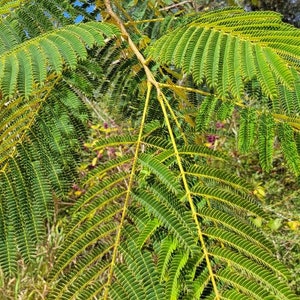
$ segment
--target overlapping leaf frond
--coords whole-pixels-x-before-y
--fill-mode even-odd
[[[121,243],[116,245],[117,228],[120,224],[124,198],[127,192],[133,154],[118,158],[102,163],[86,177],[81,186],[87,192],[77,200],[67,227],[65,241],[58,253],[57,263],[50,275],[55,287],[49,295],[50,299],[75,298],[79,295],[88,299],[94,297],[103,298],[107,287],[111,299],[127,298],[132,299],[194,299],[214,297],[224,297],[228,290],[238,286],[241,297],[252,296],[256,299],[272,295],[281,299],[297,299],[288,288],[289,272],[273,255],[273,245],[251,224],[251,217],[259,216],[263,219],[267,217],[259,203],[252,195],[252,187],[240,178],[209,166],[211,159],[220,159],[224,160],[224,156],[211,149],[198,147],[190,148],[183,147],[178,149],[181,159],[185,167],[184,174],[180,173],[176,160],[176,155],[163,142],[149,143],[148,137],[144,136],[143,141],[145,152],[140,155],[135,180],[134,188],[130,191],[131,197],[127,220],[122,226]],[[135,145],[131,138],[118,136],[107,140],[102,139],[94,149],[110,147],[126,147]],[[188,191],[191,195],[199,223],[195,225],[187,193],[179,179],[186,175],[189,183]],[[198,225],[204,237],[206,250],[202,248],[197,235]],[[110,270],[114,271],[114,278],[110,286],[106,286]],[[117,247],[117,265],[112,265],[112,252]],[[217,281],[217,290],[213,289],[211,275]],[[206,270],[212,267],[212,275]],[[154,134],[159,132],[158,128],[150,135]],[[199,162],[199,155],[204,159]],[[207,250],[208,258],[204,257]]]
[[[197,132],[201,133],[211,126],[211,121],[215,122],[231,115],[219,115],[221,106],[226,107],[226,103],[236,106],[234,112],[240,115],[238,146],[241,153],[248,153],[253,148],[254,136],[259,136],[259,151],[261,167],[268,172],[272,166],[274,136],[279,136],[280,128],[279,123],[288,122],[295,131],[299,131],[299,53],[296,46],[299,41],[299,34],[297,29],[281,21],[281,16],[275,13],[265,12],[246,13],[238,8],[232,8],[218,11],[206,13],[185,24],[178,27],[155,42],[149,49],[149,57],[164,65],[171,65],[175,71],[177,67],[186,77],[190,74],[193,79],[193,84],[187,79],[175,82],[170,85],[175,84],[178,91],[187,92],[187,88],[192,87],[192,93],[203,92],[211,96],[201,98],[196,104],[199,108],[195,119]],[[300,156],[296,151],[290,150],[281,142],[281,148],[288,162],[295,174],[299,175]],[[295,145],[294,135],[290,133],[290,145]],[[190,105],[192,100],[187,96]],[[187,108],[185,115],[189,115]],[[290,154],[294,163],[291,162]],[[288,121],[285,116],[290,118]]]
[[[146,79],[142,69],[136,58],[128,55],[128,45],[124,43],[119,44],[113,43],[109,43],[94,56],[101,57],[100,68],[106,70],[105,74],[99,78],[98,85],[96,92],[97,97],[105,99],[106,107],[112,114],[120,115],[124,118],[128,118],[134,115],[139,115],[143,105],[142,100],[145,94],[146,88]]]
[[[45,0],[42,0],[37,2],[27,1],[19,1],[21,2],[26,2],[18,8],[14,13],[7,16],[8,20],[13,23],[13,22],[17,23],[20,31],[24,31],[23,33],[24,39],[32,38],[44,33],[54,28],[58,28],[72,23],[78,13],[75,8],[71,5],[69,1],[61,1],[55,0],[50,2]]]
[[[9,245],[9,247],[1,247],[0,266],[3,271],[12,275],[17,267],[17,254],[19,250],[22,257],[27,263],[32,260],[36,252],[36,245],[42,241],[45,234],[45,223],[51,222],[55,211],[55,198],[64,198],[76,175],[75,169],[76,165],[76,148],[80,147],[79,141],[84,138],[84,113],[85,109],[79,99],[74,95],[66,94],[64,98],[62,93],[48,98],[48,103],[41,108],[39,102],[35,102],[35,113],[25,114],[25,118],[19,118],[24,121],[23,127],[18,127],[14,123],[10,127],[8,120],[4,118],[10,131],[5,130],[5,125],[2,126],[6,139],[0,144],[1,152],[1,239],[4,245]],[[18,124],[18,117],[13,113],[14,121]],[[27,109],[34,109],[28,105]],[[73,113],[69,113],[72,106]],[[68,102],[73,102],[71,106]]]
[[[1,243],[6,247],[1,247],[0,260],[0,267],[5,274],[13,275],[17,268],[17,259],[21,257],[26,262],[31,262],[36,254],[36,246],[43,241],[46,232],[45,224],[50,224],[57,209],[57,201],[62,201],[66,196],[77,175],[76,170],[79,151],[84,138],[87,134],[86,124],[89,114],[77,93],[66,84],[67,80],[63,81],[64,76],[70,80],[70,72],[88,56],[88,52],[94,47],[104,45],[104,37],[114,37],[118,33],[115,26],[94,22],[57,29],[54,27],[59,27],[54,18],[49,23],[49,15],[45,15],[46,11],[63,20],[63,5],[49,5],[49,1],[42,1],[30,11],[30,5],[21,7],[12,15],[8,15],[1,23],[1,77],[0,124],[1,216]],[[31,22],[24,16],[26,11],[39,22],[43,23],[43,18],[37,19],[35,13],[37,9],[48,21],[40,32],[44,34],[32,39],[33,33],[26,26]],[[73,82],[71,87],[78,88],[79,83]],[[32,27],[42,28],[36,24],[31,23]],[[15,22],[21,18],[23,22]]]
[[[240,150],[247,151],[252,148],[257,121],[261,132],[258,138],[261,160],[267,169],[271,169],[273,139],[276,131],[285,148],[284,152],[290,155],[289,163],[292,168],[297,169],[297,145],[294,141],[293,132],[298,123],[291,116],[297,108],[299,55],[296,48],[298,32],[282,23],[276,13],[258,13],[247,15],[236,8],[202,15],[177,27],[173,33],[164,35],[150,50],[153,59],[148,70],[163,81],[152,89],[142,66],[122,38],[115,43],[112,39],[100,50],[92,47],[104,45],[104,35],[110,37],[119,34],[115,27],[105,23],[91,22],[75,25],[69,25],[54,31],[48,31],[48,25],[36,31],[30,29],[29,40],[22,44],[11,35],[7,48],[3,47],[1,87],[4,96],[1,102],[4,120],[0,125],[0,133],[7,139],[0,143],[1,172],[0,177],[0,241],[3,246],[0,251],[0,267],[9,275],[17,270],[16,257],[20,254],[28,263],[34,256],[36,243],[43,239],[44,223],[50,220],[55,212],[57,201],[65,200],[68,189],[75,178],[83,139],[85,135],[87,114],[84,103],[89,104],[96,82],[101,86],[94,92],[112,98],[111,102],[126,106],[131,96],[132,112],[144,107],[142,120],[136,118],[141,127],[124,134],[106,136],[88,145],[92,153],[97,153],[97,160],[84,169],[84,176],[76,185],[76,200],[62,221],[63,241],[56,253],[54,266],[46,279],[49,286],[48,299],[297,299],[289,287],[290,273],[273,254],[273,245],[253,223],[251,219],[256,218],[266,221],[269,216],[255,197],[252,185],[236,175],[224,171],[230,160],[227,156],[203,145],[196,137],[205,133],[214,114],[227,119],[236,104],[242,107]],[[252,95],[262,95],[262,113],[257,103],[247,106],[247,90]],[[203,94],[193,103],[189,97],[196,90]],[[141,12],[142,16],[147,15],[151,1],[146,1]],[[281,104],[290,115],[281,115],[277,109]],[[184,90],[184,83],[193,81],[192,90]],[[80,63],[89,54],[95,57],[86,64]],[[138,33],[143,28],[134,25],[132,31]],[[128,18],[121,4],[117,8]],[[30,19],[30,11],[26,11],[26,24]],[[182,68],[188,76],[180,74],[177,68]],[[156,29],[146,26],[156,37]],[[287,95],[282,102],[278,94]],[[157,62],[172,66],[159,67]],[[110,152],[104,160],[100,155]],[[180,96],[180,105],[175,102]],[[293,41],[287,46],[289,37]],[[78,74],[72,72],[77,68]]]
[[[143,70],[136,57],[132,55],[127,43],[116,44],[112,43],[108,43],[99,53],[102,59],[100,63],[102,69],[107,70],[105,76],[99,80],[99,86],[97,89],[97,96],[104,97],[106,106],[110,111],[125,119],[131,117],[134,119],[139,116],[143,108],[143,100],[147,89],[146,77]],[[154,6],[152,1],[147,0],[145,1],[123,1],[122,5],[116,5],[115,9],[126,25],[127,29],[132,35],[133,40],[141,51],[144,51],[150,43],[151,39],[155,40],[162,35],[184,21],[184,19],[174,17],[173,10],[158,9],[168,7],[169,1],[157,1]],[[161,112],[154,107],[150,107],[149,120],[153,116],[157,117]],[[179,7],[184,7],[188,10],[192,8],[190,3],[184,3]],[[105,5],[100,3],[99,8],[105,10]],[[153,64],[153,73],[158,73],[155,66]],[[180,8],[175,9],[180,15]]]
[[[122,203],[126,195],[126,185],[129,179],[128,166],[132,161],[132,156],[125,156],[119,159],[112,160],[104,164],[102,168],[98,168],[93,171],[93,175],[88,177],[82,184],[84,189],[89,189],[77,202],[73,209],[71,222],[68,224],[64,244],[57,254],[57,262],[50,274],[50,279],[55,282],[59,279],[54,289],[50,294],[49,298],[59,299],[67,296],[71,298],[79,295],[91,298],[102,293],[105,286],[105,280],[109,266],[109,260],[105,259],[110,257],[113,249],[122,210]],[[61,274],[67,272],[68,274],[64,280],[60,280]],[[75,268],[70,268],[74,261],[79,261]],[[84,262],[78,257],[87,254]],[[111,176],[104,176],[109,173]],[[79,272],[83,276],[78,276]]]
[[[259,299],[261,295],[268,296],[274,294],[279,298],[296,299],[292,292],[285,290],[282,294],[281,284],[286,284],[269,280],[265,272],[273,273],[275,278],[289,278],[288,272],[272,255],[271,248],[265,247],[265,239],[262,235],[255,238],[255,245],[251,239],[252,226],[244,213],[236,207],[236,203],[230,203],[231,208],[224,204],[226,197],[222,186],[215,186],[214,191],[219,190],[220,197],[212,198],[208,195],[195,193],[194,200],[199,212],[199,218],[203,218],[201,230],[206,238],[205,242],[209,253],[209,263],[205,258],[205,252],[197,241],[196,228],[187,204],[184,200],[185,195],[181,195],[181,203],[169,188],[161,183],[156,186],[150,178],[149,184],[134,192],[134,198],[148,213],[148,219],[144,216],[142,224],[139,219],[140,213],[137,213],[138,219],[137,229],[142,235],[141,240],[145,241],[144,246],[132,244],[129,240],[126,252],[123,256],[122,271],[123,277],[116,271],[116,282],[112,289],[113,295],[119,292],[121,286],[123,291],[132,289],[139,292],[128,285],[131,281],[127,283],[124,274],[131,273],[138,269],[131,262],[132,258],[137,256],[137,252],[139,248],[145,260],[152,252],[152,280],[159,281],[155,288],[147,292],[153,296],[148,299],[158,299],[163,296],[168,299],[175,299],[182,298],[193,299],[223,296],[223,290],[227,289],[229,281],[237,282],[239,286],[238,290],[243,294]],[[241,264],[232,268],[232,262],[224,258],[220,258],[215,251],[217,244],[222,248],[231,248],[231,253]],[[137,285],[146,289],[151,287],[150,279],[144,272],[142,276],[137,276]],[[218,280],[218,296],[213,288],[210,276],[207,272],[210,264],[213,268],[213,276]],[[244,225],[232,226],[227,221],[237,209],[239,211],[241,219],[234,217],[235,221]],[[248,213],[259,213],[259,210],[247,208]],[[139,241],[138,234],[131,231],[129,236],[133,236]],[[265,277],[264,283],[256,287],[256,282],[260,282]],[[244,228],[245,232],[236,233],[240,228]],[[231,276],[225,276],[227,267]],[[253,268],[258,271],[260,267],[262,272],[252,272]],[[130,215],[132,223],[135,215]],[[164,272],[156,275],[157,271]],[[210,218],[213,214],[217,218]],[[162,268],[161,261],[165,261]],[[247,266],[248,262],[251,267]]]
[[[298,39],[298,30],[282,22],[280,15],[273,13],[246,13],[239,9],[232,8],[206,14],[197,18],[193,21],[176,29],[155,42],[151,48],[150,56],[164,64],[172,64],[183,69],[185,73],[192,75],[196,83],[202,83],[205,78],[208,86],[216,91],[221,97],[226,98],[231,95],[239,99],[244,96],[244,82],[257,78],[265,94],[271,98],[277,97],[277,82],[281,82],[289,88],[294,81],[292,73],[288,65],[299,69],[299,54],[296,46]],[[290,47],[289,52],[283,51],[284,47]]]
[[[97,44],[100,46],[105,45],[103,33],[109,36],[117,35],[117,30],[110,26],[97,22],[72,25],[57,30],[53,32],[47,33],[31,40],[1,55],[1,72],[0,77],[2,78],[1,85],[2,92],[4,96],[12,96],[17,90],[19,94],[28,97],[32,92],[35,85],[39,85],[44,83],[49,72],[54,72],[58,74],[62,72],[64,67],[71,68],[75,68],[79,60],[84,60],[87,56],[87,51],[86,47],[90,48]]]
[[[18,26],[17,25],[13,23],[7,22],[7,20],[3,20],[0,24],[1,31],[0,34],[0,42],[1,40],[0,47],[0,52],[1,54],[9,50],[13,47],[19,44],[22,40],[22,35],[19,34]]]
[[[297,299],[289,288],[289,272],[273,255],[273,245],[253,225],[251,219],[255,217],[264,219],[268,217],[257,200],[253,196],[253,187],[242,179],[210,164],[212,160],[220,160],[222,168],[227,163],[224,155],[206,147],[182,140],[183,135],[169,138],[171,125],[175,127],[182,115],[168,107],[172,117],[165,117],[166,124],[173,123],[159,129],[156,124],[150,134],[113,136],[101,139],[92,146],[95,151],[103,151],[112,147],[119,149],[132,149],[119,157],[101,163],[86,176],[81,185],[84,193],[77,201],[67,221],[65,241],[58,252],[57,261],[49,277],[55,288],[49,294],[50,299],[78,298],[147,299],[198,299],[245,298],[261,299],[268,297],[283,299]],[[113,100],[131,80],[121,77],[133,71],[133,77],[137,70],[144,76],[141,67],[128,57],[126,45],[122,46],[127,56],[123,57],[109,45],[102,52],[109,62],[115,62],[109,69],[110,74],[122,71],[117,80],[107,77],[105,82],[112,85],[103,88],[115,92]],[[227,94],[220,97],[218,91],[203,100],[205,104],[198,112],[189,105],[196,119],[196,130],[203,133],[210,125],[210,118],[216,113],[225,118],[231,114],[233,106]],[[251,107],[243,111],[244,124],[240,127],[247,141],[240,140],[240,148],[246,151],[251,148],[255,134],[256,110]],[[240,75],[241,86],[235,90],[243,94],[249,82],[258,85],[268,99],[265,103],[271,103],[277,96],[269,94],[267,89],[260,86],[264,80]],[[273,138],[272,127],[273,115],[265,112],[261,126],[270,125],[263,131]],[[136,88],[142,86],[142,80],[136,80],[133,89],[126,90],[126,95],[146,94]],[[262,149],[263,160],[270,166],[269,150]],[[276,72],[270,69],[275,82],[280,81]],[[291,88],[286,79],[281,82],[286,85]],[[271,146],[268,138],[268,144],[263,140],[261,144]],[[289,134],[286,128],[282,139]],[[140,153],[136,152],[136,147],[140,147]],[[256,73],[262,72],[257,66]],[[173,63],[170,59],[163,63]],[[211,86],[205,90],[209,94]],[[178,36],[185,34],[183,29]],[[132,177],[135,183],[130,184]],[[287,78],[293,73],[289,71]],[[169,50],[164,49],[163,54]]]

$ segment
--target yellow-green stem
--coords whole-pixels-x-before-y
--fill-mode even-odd
[[[166,123],[169,133],[173,147],[175,156],[177,161],[181,176],[184,188],[186,192],[186,196],[192,211],[192,216],[197,227],[198,233],[198,237],[200,241],[202,248],[207,264],[207,266],[215,295],[215,300],[219,300],[220,298],[212,267],[210,261],[208,250],[205,243],[204,238],[198,218],[198,216],[191,194],[185,174],[185,171],[183,167],[177,146],[174,135],[169,119],[166,108],[164,104],[166,100],[162,93],[158,98],[164,115],[164,119]]]
[[[104,300],[108,298],[109,292],[109,288],[111,284],[113,276],[114,268],[116,263],[118,248],[120,241],[122,228],[123,228],[127,212],[127,208],[129,204],[131,191],[134,183],[134,179],[137,166],[138,158],[142,141],[143,131],[146,120],[147,113],[150,100],[150,96],[152,85],[148,80],[147,87],[147,94],[143,113],[137,141],[136,146],[132,167],[130,176],[128,184],[127,193],[125,199],[121,218],[120,223],[117,230],[117,234],[115,240],[115,244],[112,256],[111,265],[109,272],[107,281],[104,293]]]
[[[210,261],[209,255],[200,226],[197,215],[197,212],[195,207],[193,201],[180,157],[175,139],[170,122],[165,103],[167,100],[161,90],[160,85],[156,80],[147,65],[147,62],[134,43],[131,39],[124,25],[118,16],[113,11],[109,0],[104,0],[107,11],[117,23],[123,35],[127,40],[130,47],[143,67],[146,74],[148,87],[141,127],[139,134],[140,135],[139,140],[142,136],[142,133],[145,120],[148,109],[151,88],[152,84],[156,88],[158,100],[161,106],[163,112],[170,136],[173,145],[176,158],[182,178],[188,201],[191,207],[192,215],[198,230],[198,235],[207,264],[207,266],[215,295],[215,300],[220,300],[220,297],[215,279],[213,270]],[[109,286],[112,280],[114,264],[116,259],[117,247],[114,248],[113,260],[108,279],[104,296],[104,299],[107,299]],[[139,142],[136,149],[132,173],[132,179],[136,166],[136,162],[139,151],[140,142]],[[124,209],[122,217],[127,215]],[[128,184],[131,185],[131,179]],[[120,235],[116,238],[120,239]],[[120,234],[121,228],[120,229],[118,234]]]

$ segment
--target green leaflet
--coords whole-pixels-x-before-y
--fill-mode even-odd
[[[241,113],[240,125],[238,139],[238,146],[239,150],[243,153],[248,153],[252,146],[255,138],[255,130],[257,119],[256,113],[254,109],[248,108],[250,109],[243,109]]]
[[[140,156],[140,160],[143,166],[144,166],[151,171],[150,172],[158,176],[163,183],[173,192],[178,195],[180,188],[177,178],[165,165],[159,163],[152,155],[142,154]]]
[[[278,135],[281,143],[281,147],[283,151],[286,160],[290,168],[298,175],[300,174],[300,160],[299,155],[295,141],[292,127],[288,124],[284,123],[280,123],[278,127]]]
[[[243,268],[246,273],[248,278],[245,280],[235,272],[231,272],[229,267],[228,270],[220,271],[220,276],[224,277],[225,281],[232,281],[234,285],[236,284],[249,295],[256,299],[262,299],[259,297],[265,297],[273,292],[279,299],[297,299],[297,297],[287,289],[284,288],[284,282],[280,277],[274,276],[267,270],[258,265],[252,264],[250,265],[246,257],[231,250],[227,249],[217,248],[212,249],[212,254],[214,254],[222,260],[223,259],[236,266],[239,271],[239,266],[243,265]],[[254,281],[257,280],[261,282],[260,288],[255,289]]]
[[[260,119],[260,122],[258,130],[258,142],[259,160],[262,167],[265,171],[269,172],[272,168],[272,164],[274,148],[275,127],[275,123],[273,118],[272,115],[268,114],[263,114]]]
[[[2,247],[1,246],[0,261],[0,265],[5,275],[12,276],[17,272],[17,248],[15,244],[15,231],[13,227],[12,222],[8,222],[5,224],[1,224],[1,239],[0,239]],[[4,216],[3,211],[3,207],[1,207],[1,216]]]
[[[3,215],[1,217],[3,220],[4,233],[5,235],[1,237],[5,244],[11,241],[11,245],[6,248],[1,249],[0,256],[5,257],[8,259],[16,259],[13,254],[18,252],[15,250],[19,250],[26,263],[31,262],[34,256],[36,250],[34,236],[31,235],[33,228],[35,225],[27,219],[26,204],[21,202],[25,199],[18,199],[18,192],[15,188],[15,183],[9,175],[1,173],[1,181],[3,186],[2,191],[3,195],[2,199],[3,205],[2,211],[5,211],[7,215],[12,215],[11,220]],[[2,267],[5,273],[10,273],[14,270],[16,270],[16,261],[12,262],[2,262]],[[12,240],[12,232],[14,236]]]
[[[218,101],[216,98],[208,97],[206,98],[205,98],[201,104],[201,105],[197,114],[196,121],[196,130],[200,132],[201,133],[205,132],[209,126],[212,118],[212,114],[213,114]]]
[[[1,62],[1,78],[4,78],[1,82],[1,88],[5,96],[12,96],[17,90],[22,95],[29,96],[33,87],[33,83],[42,84],[45,79],[45,71],[41,70],[48,70],[48,74],[51,73],[61,74],[65,65],[68,68],[75,68],[80,60],[86,59],[87,55],[87,48],[91,48],[95,45],[103,46],[105,44],[103,34],[113,37],[119,33],[113,26],[91,21],[91,24],[82,24],[70,25],[52,32],[49,32],[32,39],[24,44],[16,46],[4,53],[0,56]],[[25,48],[27,59],[23,58]],[[18,82],[18,77],[24,79]]]

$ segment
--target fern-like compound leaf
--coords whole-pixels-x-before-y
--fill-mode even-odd
[[[95,45],[102,46],[105,44],[104,39],[104,34],[110,37],[117,35],[118,31],[114,26],[91,21],[91,23],[71,25],[55,31],[46,33],[25,43],[20,46],[18,45],[4,53],[0,56],[1,72],[0,77],[4,80],[1,80],[1,88],[4,96],[11,96],[17,92],[26,97],[30,95],[32,89],[34,84],[43,84],[45,79],[45,70],[48,70],[48,74],[53,72],[60,75],[64,67],[70,68],[74,68],[80,60],[86,59],[87,55],[87,48],[91,48]],[[19,81],[19,77],[24,79]],[[22,58],[26,54],[26,58]]]
[[[151,58],[163,64],[172,64],[183,69],[184,73],[190,73],[197,84],[201,84],[205,79],[209,87],[216,91],[220,97],[224,99],[231,94],[236,98],[242,99],[244,87],[245,82],[257,78],[265,94],[271,98],[278,97],[276,84],[278,80],[291,89],[293,81],[293,76],[289,65],[299,69],[299,54],[297,49],[290,45],[290,37],[296,44],[296,29],[282,22],[278,14],[270,13],[247,13],[238,9],[230,9],[206,14],[197,18],[193,21],[176,29],[172,32],[162,37],[151,46],[149,53]],[[279,50],[279,42],[287,50]],[[270,36],[276,39],[276,43],[271,42]],[[260,24],[254,28],[253,24]]]

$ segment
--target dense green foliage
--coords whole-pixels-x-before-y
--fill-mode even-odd
[[[271,209],[267,209],[263,187],[246,180],[249,175],[235,159],[256,152],[258,161],[243,162],[265,174],[275,171],[277,155],[284,159],[295,184],[300,172],[300,102],[299,73],[300,69],[299,30],[282,22],[279,14],[272,12],[247,13],[236,7],[199,13],[199,4],[174,1],[97,1],[83,1],[80,8],[71,1],[1,1],[0,60],[0,261],[2,296],[6,298],[43,299],[298,299],[294,275],[276,253],[278,249],[268,231],[280,228]],[[231,150],[233,143],[230,134],[221,136],[229,127],[236,135],[237,153]],[[289,220],[292,232],[300,226],[298,220]],[[21,281],[32,289],[17,291]],[[32,279],[21,280],[22,272],[30,274]],[[79,14],[84,16],[83,22],[74,24]],[[14,295],[7,289],[15,283]],[[92,13],[86,12],[85,7],[92,9]]]

